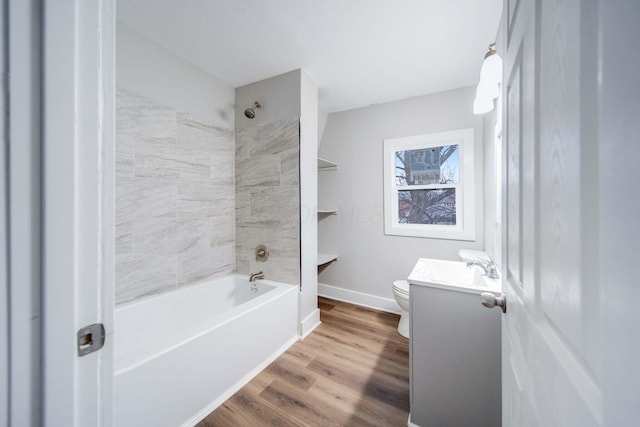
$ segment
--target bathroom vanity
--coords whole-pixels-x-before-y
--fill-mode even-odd
[[[497,309],[488,309],[482,306],[480,294],[487,291],[499,297],[501,291],[500,280],[488,279],[479,266],[467,267],[467,263],[426,259],[420,259],[408,279],[410,286],[410,327],[411,331],[410,352],[410,426],[460,426],[495,427],[501,425],[501,311]]]

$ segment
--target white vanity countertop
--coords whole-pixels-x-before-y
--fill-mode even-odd
[[[487,277],[480,266],[467,267],[466,262],[450,261],[425,258],[420,258],[414,267],[407,280],[412,285],[416,285],[467,293],[478,294],[485,292],[491,292],[496,295],[500,295],[502,290],[501,279],[491,279]]]

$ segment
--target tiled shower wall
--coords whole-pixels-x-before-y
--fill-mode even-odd
[[[234,131],[213,127],[186,114],[124,90],[117,90],[116,103],[116,305],[142,297],[159,293],[196,282],[202,278],[231,273],[235,268],[235,240]]]
[[[299,119],[295,118],[236,131],[236,259],[237,271],[242,274],[246,274],[263,271],[267,279],[296,285],[300,283],[300,245],[299,140]],[[269,248],[270,256],[266,262],[258,262],[255,258],[255,247],[260,244],[264,244]]]

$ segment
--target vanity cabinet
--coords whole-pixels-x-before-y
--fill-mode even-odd
[[[410,426],[457,426],[496,427],[501,425],[501,312],[497,309],[487,309],[481,305],[479,292],[459,291],[410,283]]]

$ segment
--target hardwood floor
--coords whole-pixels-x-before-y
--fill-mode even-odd
[[[409,409],[409,371],[408,340],[398,334],[396,328],[400,316],[320,297],[319,302],[322,324],[303,341],[297,342],[256,377],[197,425],[197,427],[229,426],[406,426]]]

